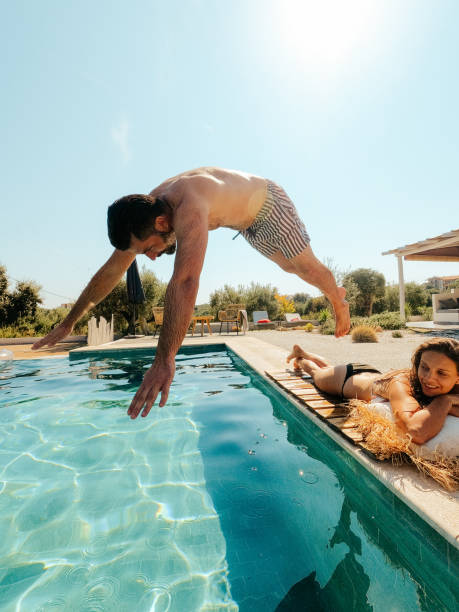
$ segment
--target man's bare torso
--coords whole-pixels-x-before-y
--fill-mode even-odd
[[[198,200],[207,208],[209,230],[225,227],[241,230],[250,226],[265,201],[267,192],[267,180],[261,177],[242,172],[212,167],[204,167],[182,173],[163,182],[149,194],[155,197],[161,197],[168,201],[174,210],[174,214],[180,214],[180,204],[191,197]]]

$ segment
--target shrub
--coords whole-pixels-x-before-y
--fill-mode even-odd
[[[319,323],[324,323],[330,319],[331,319],[332,316],[330,312],[327,308],[323,308],[325,309],[320,310],[317,316]]]
[[[374,328],[366,325],[361,325],[354,328],[351,334],[352,341],[358,343],[375,342],[379,342]]]
[[[384,330],[403,329],[405,326],[404,322],[402,321],[398,312],[385,312],[377,314],[368,317],[351,317],[351,329],[361,325],[372,327],[376,329],[381,328]]]
[[[369,319],[370,324],[374,325],[378,325],[387,330],[402,329],[405,327],[405,323],[400,318],[399,312],[384,312],[371,316]]]
[[[432,306],[424,306],[424,307],[420,309],[420,313],[424,318],[427,321],[431,321],[433,317],[433,310]]]
[[[403,335],[400,330],[394,330],[391,335],[392,335],[393,338],[402,338],[403,336]]]
[[[370,326],[370,318],[368,317],[364,317],[354,316],[356,317],[351,317],[351,330],[358,326],[365,325]]]
[[[0,327],[0,338],[14,338],[26,336],[33,336],[34,334],[32,330],[30,333],[24,333],[24,331],[20,331],[16,326],[2,326],[4,327]]]
[[[335,331],[335,323],[334,319],[327,319],[320,327],[320,333],[324,335],[334,335]]]
[[[329,301],[323,296],[318,296],[320,297],[311,298],[307,303],[301,314],[309,314],[313,313],[314,318],[318,312],[323,309],[327,308],[329,305]]]
[[[315,326],[311,323],[307,323],[304,327],[303,329],[307,332],[309,333],[313,331],[314,327]]]
[[[283,315],[286,313],[295,313],[295,306],[292,300],[286,295],[280,295],[276,293],[274,297],[278,305],[279,315]]]

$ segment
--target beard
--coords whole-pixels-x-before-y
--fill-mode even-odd
[[[163,254],[171,255],[175,253],[176,249],[176,237],[174,231],[170,231],[168,232],[158,232],[158,235],[160,235],[164,241],[165,247],[158,255],[157,257],[159,257]]]

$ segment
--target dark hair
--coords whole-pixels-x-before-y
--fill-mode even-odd
[[[171,206],[163,199],[141,194],[133,194],[122,197],[108,207],[107,216],[108,235],[111,243],[115,248],[125,251],[129,248],[131,241],[131,234],[140,240],[144,240],[153,234],[158,233],[155,229],[155,221],[158,216],[171,213]]]
[[[422,355],[426,351],[432,351],[440,353],[452,360],[456,364],[456,369],[459,374],[459,341],[451,338],[432,338],[418,346],[412,357],[412,366],[409,374],[410,382],[413,392],[414,397],[423,404],[430,403],[433,398],[426,398],[422,392],[422,388],[418,376],[418,370]]]
[[[412,364],[411,369],[404,369],[392,370],[378,378],[377,382],[385,392],[393,380],[402,374],[408,376],[410,385],[413,393],[413,396],[421,406],[427,406],[434,398],[425,396],[422,391],[422,387],[418,377],[418,370],[422,355],[426,351],[433,351],[444,354],[454,362],[459,374],[459,341],[451,338],[431,338],[418,346],[412,356]]]

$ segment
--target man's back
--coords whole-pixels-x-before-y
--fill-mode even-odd
[[[203,167],[179,174],[166,180],[153,190],[150,195],[166,199],[176,211],[180,215],[180,204],[191,197],[201,200],[204,206],[208,207],[208,219],[209,231],[221,227],[229,227],[240,230],[249,227],[266,199],[267,181],[261,177],[247,173],[214,167]]]

